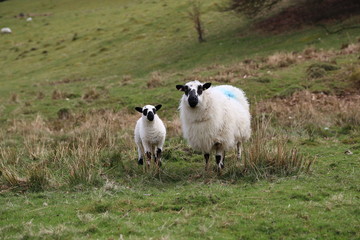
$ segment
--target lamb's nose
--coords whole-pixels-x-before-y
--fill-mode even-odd
[[[147,119],[150,121],[153,121],[154,120],[154,116],[153,112],[149,112],[147,115]]]

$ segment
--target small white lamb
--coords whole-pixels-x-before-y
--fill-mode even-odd
[[[143,158],[146,157],[147,162],[147,166],[150,166],[151,158],[153,156],[155,164],[160,167],[162,163],[161,162],[161,157],[163,146],[165,140],[166,134],[166,129],[162,121],[156,113],[163,105],[151,106],[153,105],[147,105],[142,108],[138,107],[134,108],[139,112],[142,113],[142,117],[137,121],[134,133],[135,135],[135,141],[137,145],[138,151],[138,164],[143,166]]]
[[[10,28],[6,27],[1,29],[1,33],[5,34],[9,34],[13,32],[12,31]]]
[[[241,156],[241,144],[250,138],[251,132],[251,128],[250,124],[251,120],[248,101],[243,91],[235,87],[228,85],[223,85],[214,87],[210,87],[211,83],[202,84],[198,80],[189,82],[184,85],[176,85],[177,89],[184,92],[180,102],[180,116],[184,138],[185,138],[193,149],[200,151],[204,154],[206,164],[205,169],[208,170],[208,162],[211,151],[215,151],[216,155],[215,159],[219,170],[224,168],[225,151],[236,148],[239,160]]]

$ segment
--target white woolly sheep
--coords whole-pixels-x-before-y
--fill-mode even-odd
[[[211,151],[215,151],[216,155],[215,157],[218,169],[221,170],[224,166],[225,151],[232,149],[237,148],[237,155],[239,160],[241,157],[241,144],[250,138],[251,132],[251,125],[250,127],[251,118],[249,110],[249,104],[244,92],[240,89],[229,85],[222,85],[214,87],[210,87],[211,83],[202,84],[198,80],[189,82],[184,85],[176,85],[177,89],[184,92],[180,102],[180,116],[183,134],[192,148],[203,153],[205,160],[205,170],[208,170],[208,162]]]
[[[12,33],[11,29],[7,27],[1,29],[1,33],[5,34],[9,34]]]
[[[134,108],[139,112],[142,113],[142,117],[137,121],[134,133],[135,135],[135,141],[137,145],[138,151],[138,164],[143,166],[143,158],[146,157],[147,161],[147,166],[150,166],[151,158],[153,156],[155,164],[160,167],[161,165],[161,157],[163,146],[165,140],[166,134],[166,129],[162,121],[156,113],[163,105],[151,106],[153,105],[147,105],[142,108],[138,107]]]

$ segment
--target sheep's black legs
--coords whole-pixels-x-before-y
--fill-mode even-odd
[[[208,169],[208,163],[210,155],[211,154],[207,153],[205,155],[204,153],[205,163],[205,171],[209,170]]]

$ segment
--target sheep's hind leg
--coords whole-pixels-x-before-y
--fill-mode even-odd
[[[204,155],[205,163],[205,171],[208,171],[208,165],[210,154],[209,153],[205,153]]]
[[[242,156],[242,147],[241,142],[238,142],[237,145],[237,160],[240,164],[240,166],[244,165],[245,163],[245,161],[243,161],[243,164],[241,160]]]
[[[159,168],[160,167],[162,166],[161,155],[162,157],[162,150],[161,148],[157,148],[156,153],[155,162]]]
[[[150,168],[151,158],[151,152],[147,151],[146,153],[147,161],[147,167]]]
[[[225,151],[217,151],[216,154],[215,159],[216,157],[216,161],[218,168],[219,171],[224,168],[224,167]]]

